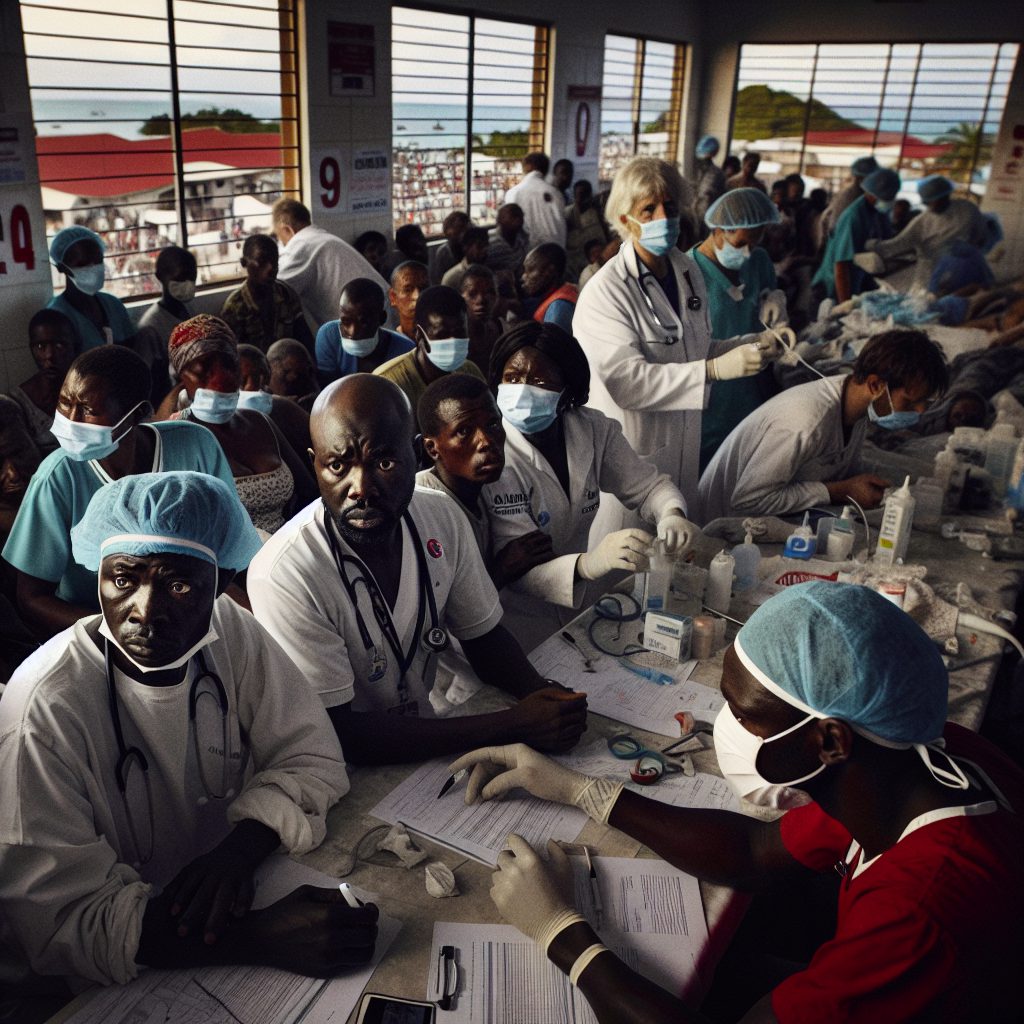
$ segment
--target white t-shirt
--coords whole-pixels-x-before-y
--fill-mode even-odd
[[[76,975],[103,983],[123,983],[138,974],[135,959],[150,885],[165,885],[186,865],[221,841],[239,820],[254,819],[277,831],[286,850],[299,855],[317,847],[326,834],[326,812],[350,788],[338,740],[319,702],[299,680],[294,666],[254,618],[225,596],[216,602],[212,625],[219,638],[202,650],[207,666],[223,683],[230,708],[223,720],[211,685],[200,683],[195,744],[189,726],[189,697],[198,659],[194,657],[185,681],[171,687],[150,687],[115,671],[115,686],[126,748],[137,747],[148,761],[151,801],[146,801],[144,776],[133,767],[129,772],[127,797],[123,799],[114,772],[120,756],[109,706],[103,656],[89,633],[100,617],[83,619],[48,642],[19,667],[0,700],[0,900],[7,918],[36,972]],[[222,723],[227,722],[229,758],[225,788]],[[152,809],[152,859],[134,866],[149,848],[149,805]],[[210,791],[225,798],[208,797],[198,771],[197,748]],[[132,839],[129,814],[141,848]]]
[[[400,690],[401,673],[396,657],[378,625],[366,586],[353,586],[360,613],[373,645],[387,662],[383,677],[371,681],[374,657],[364,644],[351,598],[342,583],[327,539],[324,504],[318,500],[306,507],[272,537],[249,565],[247,585],[255,616],[281,644],[327,708],[352,702],[353,711],[387,711],[433,716],[428,696],[433,687],[437,658],[429,655],[420,639],[431,624],[412,538],[403,523],[402,575],[395,606],[390,610],[403,650],[415,652],[405,678],[407,693]],[[462,511],[444,493],[417,488],[408,508],[426,551],[424,559],[433,591],[440,625],[462,641],[481,637],[499,624],[503,613],[496,592],[484,566],[477,543]],[[358,558],[358,552],[337,537],[343,553]],[[360,570],[348,562],[349,580],[355,580]],[[421,603],[424,617],[416,636]]]
[[[567,237],[564,196],[554,187],[547,183],[539,171],[531,171],[515,186],[506,193],[504,202],[518,204],[523,211],[524,227],[529,236],[531,247],[547,242],[553,242],[565,248]]]

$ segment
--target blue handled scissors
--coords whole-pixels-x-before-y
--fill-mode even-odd
[[[680,759],[666,758],[662,752],[645,748],[637,739],[623,732],[607,739],[608,750],[619,760],[636,760],[630,771],[631,780],[642,785],[650,785],[660,780],[664,775],[682,772],[688,775],[694,775],[694,769],[691,758],[687,755],[682,755]]]

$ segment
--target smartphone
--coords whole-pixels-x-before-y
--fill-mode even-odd
[[[366,993],[362,999],[356,1024],[435,1024],[436,1007],[434,1003],[407,999],[375,993]]]

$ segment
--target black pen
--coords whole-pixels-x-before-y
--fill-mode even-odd
[[[451,788],[467,774],[467,769],[462,769],[449,777],[445,782],[437,795],[436,799],[440,799],[448,793]]]

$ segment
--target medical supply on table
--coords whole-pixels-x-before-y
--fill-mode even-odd
[[[441,861],[432,861],[425,866],[425,887],[428,894],[435,899],[456,897],[460,894],[453,871]]]
[[[786,541],[783,553],[785,557],[807,560],[814,556],[816,549],[816,540],[809,523],[809,513],[805,512],[802,524],[796,528]]]
[[[676,681],[672,675],[652,668],[634,663],[624,657],[619,659],[619,663],[623,668],[632,673],[658,685],[673,685]]]
[[[735,591],[740,592],[750,589],[758,584],[758,570],[761,560],[761,552],[759,547],[753,543],[751,531],[747,530],[743,544],[734,546],[732,553],[735,571]]]
[[[1014,427],[1009,423],[996,423],[988,433],[985,462],[985,468],[991,476],[994,494],[1001,499],[1006,493],[1019,443]]]
[[[983,428],[969,427],[957,427],[953,432],[948,445],[959,460],[964,463],[981,467],[985,465],[987,450],[986,432]]]
[[[945,449],[936,455],[934,466],[934,476],[943,491],[942,511],[948,513],[959,510],[966,477],[966,466],[961,463],[952,449],[950,440]]]
[[[1018,446],[1015,456],[1011,473],[1004,500],[1007,518],[1012,521],[1019,519],[1024,508],[1024,439]]]
[[[681,773],[691,776],[695,773],[692,759],[687,755],[682,755],[677,759],[664,756],[666,752],[679,746],[682,741],[678,741],[661,751],[648,749],[628,733],[621,733],[607,739],[607,747],[614,757],[620,760],[636,760],[630,771],[632,781],[641,785],[650,785],[660,780],[663,775]]]
[[[886,497],[875,556],[876,563],[889,566],[906,557],[916,504],[910,490],[910,478],[908,474],[903,485]]]
[[[696,616],[693,620],[691,646],[691,657],[698,660],[705,660],[711,658],[715,649],[715,620],[710,616]]]
[[[735,557],[723,550],[712,559],[710,564],[708,580],[704,603],[709,608],[723,612],[728,612],[731,600],[732,584],[735,571]]]
[[[833,562],[840,562],[847,561],[851,556],[855,538],[852,506],[845,505],[839,518],[832,520],[831,527],[828,533],[826,547],[826,560]]]
[[[645,615],[644,624],[643,644],[650,650],[677,661],[684,661],[689,658],[692,632],[692,619],[688,616],[682,616],[661,612],[649,612]]]
[[[884,583],[877,588],[879,593],[893,604],[902,609],[906,595],[906,583],[897,581],[896,582]]]
[[[622,644],[622,629],[626,623],[638,623],[644,614],[641,601],[631,594],[614,593],[602,596],[594,605],[592,618],[587,627],[587,637],[591,646],[598,652],[617,658],[641,653],[646,650],[641,644],[628,641]],[[621,645],[621,649],[613,649],[598,639],[598,629],[603,626],[614,626],[614,632],[609,636],[606,628],[604,632],[604,638],[614,645]],[[632,634],[639,639],[639,629]]]
[[[590,889],[596,917],[596,926],[599,930],[602,926],[603,908],[597,876],[589,847],[585,845],[583,846],[590,885]]]
[[[657,542],[649,549],[649,568],[645,575],[644,606],[646,612],[667,610],[671,586],[674,559],[666,553],[663,543]]]
[[[582,659],[584,664],[584,673],[591,673],[595,672],[591,658],[585,653],[580,645],[573,635],[566,630],[562,630],[559,635],[569,646],[576,650]]]

